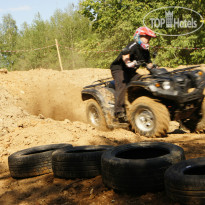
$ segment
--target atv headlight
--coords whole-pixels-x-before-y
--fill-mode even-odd
[[[165,90],[169,90],[171,87],[171,85],[169,81],[164,81],[162,84],[162,88]]]

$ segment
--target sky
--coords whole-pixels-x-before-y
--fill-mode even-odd
[[[36,14],[39,12],[43,20],[49,20],[50,18],[54,13],[56,9],[60,9],[64,11],[68,7],[73,4],[76,6],[78,5],[78,0],[0,0],[0,23],[2,23],[2,16],[3,16],[9,13],[16,22],[16,24],[20,30],[22,23],[26,22],[30,25],[34,19]]]

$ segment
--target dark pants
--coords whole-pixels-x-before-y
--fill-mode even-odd
[[[115,84],[115,113],[125,112],[125,101],[126,87],[128,83],[132,80],[136,80],[138,79],[140,75],[137,73],[136,73],[134,69],[127,68],[125,69],[111,70],[112,77],[114,78]]]

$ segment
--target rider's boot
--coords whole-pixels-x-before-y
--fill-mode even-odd
[[[117,119],[119,123],[124,123],[128,122],[127,117],[125,112],[119,112],[115,114],[115,116]]]

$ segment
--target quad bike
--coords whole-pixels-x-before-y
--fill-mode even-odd
[[[136,81],[131,81],[127,86],[125,99],[126,107],[127,123],[117,123],[114,114],[114,98],[115,90],[114,81],[110,78],[100,80],[95,82],[91,85],[84,87],[81,93],[83,101],[87,101],[86,112],[88,122],[95,127],[102,129],[112,129],[116,127],[119,127],[131,129],[140,134],[149,137],[159,137],[166,136],[169,128],[169,124],[170,120],[177,121],[192,132],[202,132],[205,128],[205,103],[204,99],[205,77],[205,72],[195,68],[200,66],[187,67],[189,68],[180,69],[169,72],[164,68],[155,68],[151,69],[149,74],[143,75]]]

